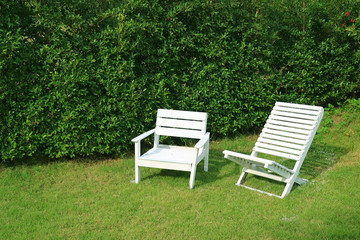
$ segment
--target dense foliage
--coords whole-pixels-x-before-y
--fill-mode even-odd
[[[76,155],[103,154],[119,154],[128,151],[131,138],[153,126],[157,108],[168,108],[209,112],[208,131],[217,136],[232,134],[262,126],[270,109],[276,100],[321,105],[336,104],[349,98],[359,96],[360,77],[360,3],[355,0],[282,0],[278,1],[234,0],[223,1],[209,0],[190,1],[146,0],[115,1],[97,0],[86,0],[42,1],[38,0],[18,1],[0,0],[0,143],[1,159],[5,160],[40,154],[52,157],[72,157]]]

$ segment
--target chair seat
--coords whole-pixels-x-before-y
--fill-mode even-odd
[[[194,157],[196,153],[195,149],[194,148],[186,147],[170,146],[166,145],[160,145],[159,147],[151,149],[139,157],[139,160],[144,160],[157,161],[173,163],[188,164],[192,164],[194,161]]]

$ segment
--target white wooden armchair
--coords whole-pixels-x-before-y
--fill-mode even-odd
[[[242,172],[236,185],[278,197],[283,198],[290,192],[294,183],[303,184],[308,181],[298,177],[299,172],[311,144],[314,136],[321,121],[324,112],[323,107],[277,102],[274,107],[252,151],[251,155],[247,155],[226,150],[223,151],[224,157],[243,166]],[[266,192],[243,185],[243,183],[248,173],[254,174],[263,177],[282,182],[286,184],[281,196]],[[274,161],[266,159],[267,155],[271,155],[296,161],[294,167],[290,169]],[[259,158],[257,153],[262,153],[265,157]]]
[[[165,169],[184,171],[191,171],[189,185],[192,190],[194,186],[197,164],[204,158],[204,170],[208,172],[209,146],[209,139],[210,133],[206,131],[207,117],[207,113],[175,110],[158,109],[156,124],[156,128],[146,132],[131,140],[135,143],[135,183],[139,183],[141,178],[140,171],[140,167],[145,167]],[[194,147],[175,146],[159,144],[160,136],[166,136],[199,139],[199,140]],[[142,155],[141,154],[141,140],[152,134],[154,134],[154,147]]]

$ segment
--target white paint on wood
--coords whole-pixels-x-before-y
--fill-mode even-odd
[[[175,110],[159,109],[157,113],[156,128],[140,135],[132,140],[135,144],[135,181],[137,184],[140,180],[140,167],[145,167],[166,169],[182,171],[189,171],[190,173],[189,187],[193,189],[194,185],[196,172],[196,165],[204,158],[204,170],[208,171],[209,149],[209,141],[210,133],[206,133],[207,113]],[[159,144],[160,136],[182,137],[185,138],[200,139],[194,147],[190,147],[172,146]],[[140,153],[140,144],[141,140],[154,133],[154,147],[142,155]]]
[[[303,129],[310,130],[312,130],[314,126],[312,125],[301,124],[289,122],[287,121],[274,120],[270,119],[266,122],[269,124],[274,125],[284,126],[287,127]]]
[[[316,122],[315,120],[308,120],[296,118],[286,117],[276,115],[273,115],[269,116],[269,119],[278,120],[287,122],[300,123],[306,125],[314,126]]]
[[[300,144],[295,144],[282,141],[279,141],[266,138],[262,137],[259,137],[258,140],[258,142],[260,142],[274,145],[279,146],[280,146],[292,149],[296,149],[302,151],[305,149],[305,146]]]
[[[274,107],[253,149],[251,155],[246,155],[225,150],[224,157],[239,164],[244,166],[237,185],[242,185],[248,173],[257,175],[286,183],[284,190],[281,196],[276,196],[281,198],[285,197],[290,191],[294,183],[303,184],[307,181],[298,177],[300,169],[314,137],[323,115],[323,107],[288,103],[281,102],[277,102]],[[295,160],[295,165],[293,169],[289,169],[282,165],[274,161],[256,157],[258,153],[262,153],[266,155],[271,155],[288,159]],[[244,186],[244,187],[274,196],[276,195]]]
[[[262,132],[260,135],[260,137],[268,139],[273,139],[296,144],[302,145],[306,144],[306,140],[303,140],[295,138],[285,137],[277,135],[270,134],[265,132]]]
[[[270,129],[264,128],[262,131],[262,133],[267,133],[275,135],[283,136],[292,138],[297,139],[307,140],[309,137],[308,135],[298,134],[287,132],[281,131]]]
[[[307,115],[295,113],[293,113],[287,112],[274,110],[270,113],[273,115],[289,117],[302,119],[309,120],[316,120],[317,118],[317,116],[313,115]]]
[[[184,129],[176,128],[172,128],[156,127],[156,134],[164,136],[181,137],[185,138],[200,139],[205,133],[206,132],[195,130]]]
[[[277,125],[275,125],[267,123],[264,127],[270,129],[278,130],[292,133],[297,133],[305,135],[310,135],[311,133],[311,131],[307,130],[300,129],[296,128],[289,127],[285,127]]]
[[[186,111],[178,110],[159,109],[158,110],[157,115],[158,119],[160,117],[170,118],[181,119],[194,120],[206,121],[207,119],[207,113],[203,112]]]

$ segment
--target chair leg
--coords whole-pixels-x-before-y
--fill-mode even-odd
[[[248,173],[246,172],[246,168],[244,168],[243,167],[242,172],[236,184],[237,185],[239,186],[244,183],[246,177]]]
[[[140,172],[140,168],[138,164],[138,159],[140,155],[141,151],[141,146],[140,142],[136,142],[135,145],[135,183],[138,184],[140,180],[141,176]]]
[[[139,183],[141,178],[140,168],[136,163],[135,166],[135,183],[138,184]]]
[[[295,181],[293,180],[291,180],[291,181],[287,183],[281,196],[281,198],[283,198],[290,193],[290,192]]]
[[[206,149],[205,152],[206,150],[204,165],[204,171],[206,171],[207,173],[208,169],[209,153],[209,142],[207,142],[205,148]]]
[[[193,189],[195,180],[196,170],[197,166],[194,162],[191,169],[191,171],[189,185],[190,189]]]

